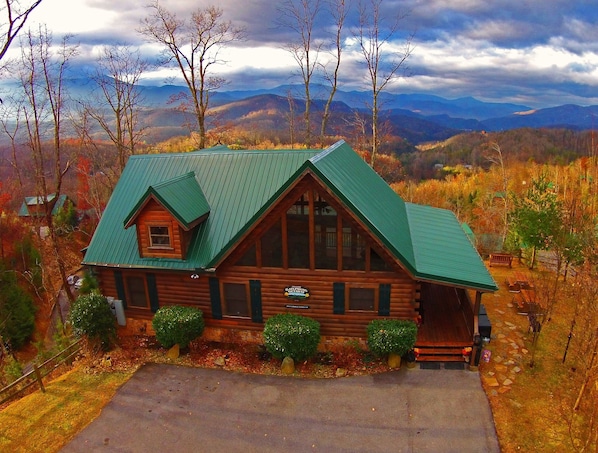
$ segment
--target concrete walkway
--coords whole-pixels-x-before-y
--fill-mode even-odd
[[[257,452],[304,451],[325,452],[493,452],[500,452],[491,412],[477,372],[461,370],[444,370],[402,369],[384,374],[333,379],[303,379],[292,377],[251,375],[212,369],[191,368],[171,365],[150,364],[142,367],[118,392],[99,417],[80,433],[61,451],[68,452]]]

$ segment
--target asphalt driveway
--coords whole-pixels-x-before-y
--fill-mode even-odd
[[[142,367],[117,393],[98,418],[74,438],[62,452],[257,452],[461,452],[500,452],[490,408],[478,373],[465,370],[445,370],[402,369],[378,375],[349,377],[334,379],[303,379],[292,377],[251,375],[212,369],[191,368],[171,365],[149,364]]]

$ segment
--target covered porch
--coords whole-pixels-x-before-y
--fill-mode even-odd
[[[473,342],[474,317],[473,304],[466,290],[454,287],[422,282],[420,298],[420,312],[422,319],[422,323],[419,328],[416,346],[420,353],[418,361],[464,361],[463,349],[472,346]]]

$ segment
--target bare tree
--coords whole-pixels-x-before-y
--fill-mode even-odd
[[[508,215],[509,211],[508,182],[508,178],[502,151],[498,143],[492,142],[490,146],[492,152],[485,157],[490,162],[498,166],[499,166],[502,178],[503,206],[503,225],[501,237],[501,247],[504,247],[508,231]]]
[[[179,18],[173,13],[164,8],[156,0],[149,6],[152,11],[143,21],[139,32],[151,41],[164,47],[164,63],[173,65],[179,69],[190,92],[182,97],[191,104],[196,118],[199,135],[199,148],[206,148],[206,120],[210,99],[210,94],[225,84],[225,80],[220,77],[210,75],[215,64],[222,63],[219,54],[222,48],[231,43],[244,39],[244,29],[233,25],[232,22],[223,20],[223,10],[213,6],[195,10],[188,20]]]
[[[37,0],[33,2],[26,2],[23,6],[19,0],[5,0],[0,8],[0,14],[3,18],[0,22],[0,37],[1,41],[0,56],[0,60],[3,59],[13,41],[20,32],[25,24],[29,16],[34,9],[41,4],[42,0]]]
[[[64,85],[65,75],[70,61],[77,53],[78,47],[70,44],[70,36],[65,37],[59,46],[53,47],[51,35],[45,27],[40,27],[37,33],[29,31],[21,45],[21,57],[19,63],[19,74],[26,101],[23,110],[24,122],[27,132],[27,145],[31,152],[36,187],[38,199],[43,203],[45,218],[51,240],[56,261],[65,289],[70,300],[74,299],[67,281],[66,264],[59,250],[58,238],[54,227],[53,210],[61,194],[63,178],[70,168],[71,162],[62,152],[62,130],[67,104],[67,99]]]
[[[307,146],[311,146],[312,135],[311,116],[311,108],[312,102],[311,87],[312,79],[318,64],[318,58],[323,43],[314,38],[316,19],[322,8],[321,0],[285,0],[279,8],[279,21],[281,25],[290,29],[297,35],[296,40],[285,44],[286,50],[291,54],[298,66],[302,80],[304,93],[304,112],[305,142]]]
[[[398,51],[392,50],[393,45],[392,40],[398,35],[400,23],[408,14],[397,14],[389,24],[388,18],[382,14],[382,6],[383,0],[361,0],[359,4],[359,24],[354,34],[359,44],[367,68],[369,85],[372,91],[371,117],[372,121],[372,147],[370,164],[373,168],[379,144],[379,136],[378,125],[381,93],[386,89],[391,81],[398,78],[413,50],[412,44],[413,34],[407,38],[402,49]]]
[[[94,119],[116,148],[118,159],[118,174],[122,172],[129,156],[135,154],[136,147],[145,130],[139,125],[139,111],[143,102],[142,95],[138,88],[138,83],[141,76],[148,67],[148,63],[142,59],[138,51],[126,45],[115,45],[113,46],[105,46],[101,51],[96,72],[92,77],[99,89],[100,93],[95,102],[85,103],[85,109],[89,116]]]
[[[345,21],[348,13],[348,9],[345,0],[331,0],[331,13],[335,22],[334,52],[332,52],[333,58],[333,69],[330,73],[324,65],[324,75],[330,86],[330,90],[328,98],[324,107],[324,111],[322,117],[320,135],[320,143],[324,147],[324,139],[330,115],[332,103],[338,87],[339,73],[343,48],[343,30]]]

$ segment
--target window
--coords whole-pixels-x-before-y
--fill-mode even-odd
[[[330,206],[316,191],[314,203],[315,244],[315,267],[319,269],[337,269],[337,214],[334,208]]]
[[[307,192],[287,211],[287,236],[288,258],[288,264],[289,268],[303,268],[308,269],[310,266],[310,252],[309,229],[309,197]]]
[[[384,259],[374,250],[370,247],[370,271],[391,271],[392,269]]]
[[[364,238],[353,228],[343,222],[342,234],[343,254],[343,270],[365,270],[366,259],[365,255],[366,249],[366,244]]]
[[[223,302],[222,300],[223,310],[223,315],[227,316],[249,318],[250,316],[248,289],[246,284],[236,283],[223,283],[222,288]]]
[[[376,289],[374,288],[349,287],[348,296],[348,310],[353,311],[376,311]]]
[[[248,250],[236,263],[236,265],[241,266],[250,266],[254,267],[257,265],[256,256],[256,247],[254,243]]]
[[[281,221],[279,220],[262,236],[260,241],[261,249],[261,265],[264,267],[283,267],[283,254],[282,231]]]
[[[127,303],[128,307],[133,308],[141,308],[145,309],[149,308],[145,279],[144,277],[138,276],[129,276],[125,279],[126,289]]]
[[[150,247],[155,248],[171,248],[171,243],[170,232],[168,226],[149,226],[150,243]]]

